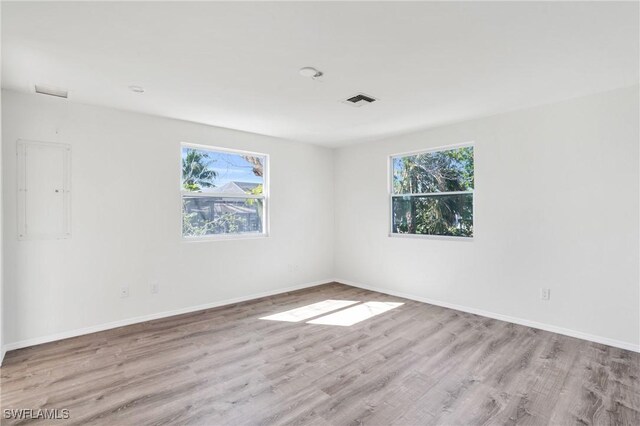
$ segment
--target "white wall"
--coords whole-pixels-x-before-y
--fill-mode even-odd
[[[337,279],[479,312],[571,333],[625,347],[638,348],[640,329],[639,238],[639,87],[625,89],[331,151],[323,148],[179,121],[75,104],[64,100],[12,92],[2,92],[4,207],[5,342],[9,348],[67,335],[75,331],[132,318],[275,291],[289,286]],[[181,141],[264,152],[271,155],[271,237],[266,239],[188,243],[179,238],[179,145]],[[469,141],[476,141],[476,225],[474,241],[388,238],[387,155]],[[59,241],[20,241],[16,237],[16,139],[23,138],[72,144],[72,239]],[[539,287],[551,287],[551,301],[544,302],[539,299]],[[152,296],[148,290],[151,279],[160,282],[160,293]],[[119,287],[130,285],[130,298],[119,299]]]
[[[350,146],[337,150],[335,156],[335,260],[336,276],[340,280],[435,301],[526,323],[567,329],[574,334],[637,349],[640,335],[638,218],[639,214],[639,99],[637,86],[546,106],[509,113],[371,143]],[[476,187],[475,198],[475,236],[472,241],[388,237],[389,208],[387,159],[390,154],[460,143],[475,140]],[[540,287],[551,288],[551,301],[539,300]]]
[[[4,291],[3,268],[3,225],[2,227],[3,219],[3,195],[2,174],[0,171],[0,366],[2,363],[5,355],[4,336],[5,336],[4,329],[4,302],[3,295]],[[1,121],[2,113],[2,94],[0,90],[0,165],[2,165],[2,119]],[[2,68],[2,56],[0,52],[0,71]],[[1,15],[2,7],[0,7],[0,28],[2,23]],[[0,82],[1,80],[1,70],[0,72]],[[0,31],[0,39],[1,37],[1,29]]]
[[[327,213],[333,210],[333,174],[332,151],[321,147],[168,119],[77,104],[61,99],[4,91],[2,97],[5,207],[4,227],[5,273],[6,344],[11,347],[67,335],[72,331],[135,317],[249,296],[318,281],[327,282],[333,275],[333,216]],[[193,143],[270,153],[271,199],[271,236],[267,238],[229,241],[183,242],[180,236],[180,145],[181,141]],[[72,144],[72,239],[53,241],[18,241],[16,233],[16,142],[19,138]],[[121,299],[118,291],[123,284],[130,287],[130,298]],[[159,281],[160,294],[150,295],[150,280]]]

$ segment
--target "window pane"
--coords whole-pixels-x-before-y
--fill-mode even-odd
[[[455,149],[423,153],[412,155],[392,158],[393,166],[393,194],[406,194],[466,191],[473,190],[474,184],[474,166],[473,147],[463,147]]]
[[[194,192],[248,194],[258,195],[263,193],[265,157],[251,154],[224,152],[186,147],[182,147],[182,182],[183,190]]]
[[[393,196],[392,201],[393,220],[392,227],[392,232],[402,234],[422,234],[429,235],[462,236],[469,237],[473,236],[473,194],[458,194],[454,195],[412,196]]]
[[[264,199],[248,199],[213,197],[197,197],[183,196],[183,236],[190,237],[223,234],[254,233],[262,233],[262,218],[264,210]]]

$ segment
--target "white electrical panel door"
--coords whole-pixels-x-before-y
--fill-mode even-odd
[[[17,145],[18,151],[18,233],[19,239],[54,239],[69,238],[71,234],[70,219],[70,202],[71,198],[70,177],[70,165],[71,149],[70,145],[53,143],[19,140]]]

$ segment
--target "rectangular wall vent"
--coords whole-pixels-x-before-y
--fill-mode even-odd
[[[377,101],[377,99],[371,96],[361,93],[355,95],[344,100],[343,103],[358,107],[370,104],[376,101]]]
[[[66,90],[56,88],[48,86],[39,85],[35,85],[35,92],[41,94],[58,97],[64,98],[68,98],[68,91]]]

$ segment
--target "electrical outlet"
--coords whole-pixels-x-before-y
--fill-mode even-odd
[[[293,264],[288,264],[288,271],[291,273],[298,272],[299,270],[299,265],[295,263],[291,263]]]
[[[150,290],[151,294],[155,294],[159,293],[159,284],[156,282],[152,282],[150,285]]]
[[[121,298],[125,298],[129,297],[129,287],[127,286],[122,286],[120,290],[120,296]]]
[[[546,301],[550,300],[550,289],[548,288],[541,288],[540,291],[540,299],[544,301]]]

